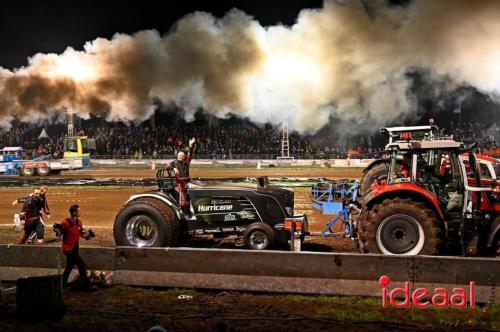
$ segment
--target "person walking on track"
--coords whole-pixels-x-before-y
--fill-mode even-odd
[[[34,233],[36,236],[35,244],[44,244],[44,230],[45,225],[42,220],[41,215],[42,202],[40,196],[41,192],[39,188],[35,188],[29,196],[20,198],[13,202],[13,206],[18,203],[23,203],[21,215],[24,222],[24,233],[20,239],[19,244],[23,244],[27,242],[31,242],[32,236]]]
[[[69,208],[70,216],[66,218],[59,223],[55,223],[53,226],[55,233],[62,238],[62,250],[67,260],[66,267],[63,273],[63,287],[68,287],[68,279],[71,272],[75,265],[77,266],[81,281],[86,289],[92,290],[90,281],[86,273],[86,267],[85,263],[79,254],[79,238],[82,237],[88,240],[93,237],[93,233],[90,229],[88,233],[84,232],[82,220],[80,219],[81,211],[79,205],[75,204]]]

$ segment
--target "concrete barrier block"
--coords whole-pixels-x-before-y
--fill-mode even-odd
[[[86,247],[80,247],[80,254],[83,259],[86,263],[88,269],[95,270],[104,270],[111,271],[115,269],[115,259],[116,255],[114,247],[102,247],[94,246],[90,247],[84,246]]]
[[[42,246],[36,245],[0,245],[0,266],[21,267],[48,268],[57,268],[57,260],[62,258],[61,247],[54,245],[46,245]]]
[[[403,257],[386,256],[320,253],[297,253],[269,251],[262,252],[238,250],[196,249],[136,249],[120,247],[116,250],[117,258],[116,281],[129,284],[166,285],[173,287],[187,287],[284,292],[369,295],[378,295],[381,289],[377,279],[384,274],[388,274],[395,280],[403,281],[411,278],[413,264]]]
[[[389,276],[392,282],[387,288],[401,287],[405,281],[410,281],[412,289],[424,286],[430,290],[441,286],[450,290],[456,287],[467,287],[472,280],[476,288],[476,302],[500,303],[500,293],[498,289],[500,275],[500,260],[492,258],[471,258],[414,256],[410,257],[366,254],[269,251],[261,251],[183,248],[81,247],[81,254],[90,270],[115,271],[114,282],[132,285],[205,288],[210,289],[229,289],[247,291],[256,291],[380,296],[382,288],[377,281],[383,275]],[[55,274],[59,265],[63,269],[66,262],[59,245],[36,246],[32,245],[0,245],[0,280],[14,280],[20,277]]]
[[[416,256],[414,259],[415,262],[414,267],[415,274],[413,288],[424,287],[431,289],[439,287],[445,288],[451,291],[454,287],[469,287],[471,281],[475,283],[475,302],[500,303],[500,260],[493,258],[474,258],[446,257]]]

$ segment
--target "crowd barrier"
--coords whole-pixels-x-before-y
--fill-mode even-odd
[[[404,282],[410,282],[412,290],[418,287],[426,287],[431,290],[441,286],[451,291],[455,287],[468,288],[471,281],[475,283],[475,302],[500,303],[500,259],[490,258],[437,257],[431,256],[396,256],[367,254],[265,251],[256,251],[223,249],[171,248],[97,247],[81,247],[81,254],[89,269],[113,272],[113,283],[142,286],[154,286],[290,293],[344,295],[380,296],[382,289],[378,279],[384,274],[392,280],[387,290],[404,286]],[[59,246],[9,245],[0,245],[0,280],[15,280],[22,277],[57,273],[58,269],[64,267],[65,261]]]

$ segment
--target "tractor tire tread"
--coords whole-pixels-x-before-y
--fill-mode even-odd
[[[442,230],[434,212],[427,207],[424,203],[412,200],[411,198],[403,198],[398,197],[391,199],[384,199],[381,203],[375,204],[370,210],[366,211],[360,220],[359,229],[359,237],[360,247],[363,252],[382,253],[377,244],[376,238],[377,228],[384,219],[391,215],[400,213],[405,214],[411,213],[420,224],[424,231],[426,239],[424,246],[419,254],[426,255],[434,255],[440,252],[442,244]]]

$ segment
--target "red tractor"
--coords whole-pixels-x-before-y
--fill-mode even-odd
[[[370,184],[361,190],[362,208],[357,225],[360,248],[365,252],[400,255],[432,255],[442,253],[446,254],[477,255],[500,254],[500,189],[498,179],[500,172],[500,160],[477,154],[462,143],[446,137],[436,137],[430,132],[417,139],[410,133],[391,138],[383,158],[376,162],[378,174]]]

